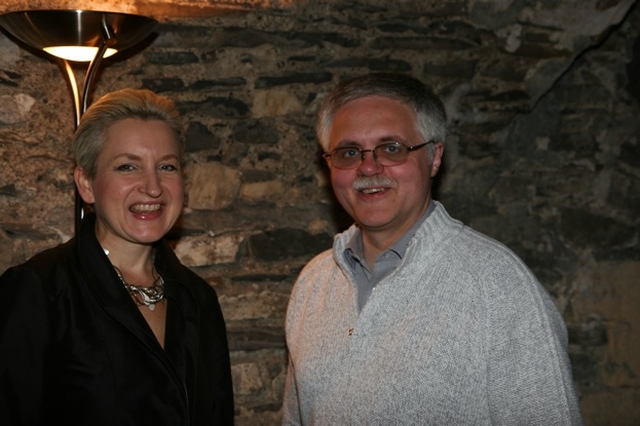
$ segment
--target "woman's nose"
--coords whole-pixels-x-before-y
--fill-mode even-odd
[[[141,191],[146,194],[152,197],[156,198],[162,194],[162,188],[159,177],[156,172],[150,172],[145,174],[145,178],[143,183],[141,187]]]

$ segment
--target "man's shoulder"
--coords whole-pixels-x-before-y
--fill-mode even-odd
[[[465,226],[464,230],[460,234],[460,239],[459,249],[467,254],[479,259],[480,261],[487,262],[497,261],[501,260],[507,262],[524,263],[513,250],[504,243],[495,238],[469,227]]]
[[[436,241],[421,243],[430,245],[432,256],[441,256],[441,260],[455,264],[460,271],[474,271],[474,274],[508,275],[515,274],[531,277],[531,272],[522,259],[510,247],[498,240],[457,220],[450,217],[440,204],[437,219],[438,224],[426,229],[427,234],[423,240],[428,240],[428,232],[434,230],[437,234]]]
[[[439,202],[433,216],[433,221],[423,227],[423,232],[427,233],[425,237],[427,240],[431,233],[436,233],[441,239],[439,246],[443,247],[448,247],[454,252],[466,257],[484,259],[485,257],[504,256],[510,257],[515,256],[514,252],[502,242],[486,234],[467,225],[463,222],[457,219],[451,217],[442,205]]]
[[[297,278],[293,289],[291,298],[294,299],[300,297],[304,298],[307,292],[322,292],[325,288],[325,284],[329,283],[334,280],[335,273],[339,268],[335,260],[333,253],[333,249],[328,249],[318,254],[305,265],[299,274]]]
[[[328,267],[328,264],[333,264],[337,266],[336,261],[336,256],[343,252],[346,248],[349,240],[357,229],[355,224],[345,230],[335,235],[334,234],[332,247],[317,254],[306,264],[302,272],[307,272],[314,271],[319,268],[324,268]]]
[[[312,275],[324,271],[326,272],[329,267],[336,264],[334,256],[334,249],[332,248],[324,251],[320,253],[315,256],[305,265],[300,274],[300,276],[307,275]]]

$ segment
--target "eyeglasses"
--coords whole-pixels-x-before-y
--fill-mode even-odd
[[[385,166],[392,166],[401,164],[407,161],[409,153],[434,142],[433,140],[413,146],[408,146],[399,142],[388,142],[377,145],[374,149],[365,150],[354,146],[345,146],[336,148],[329,153],[323,153],[324,159],[330,159],[334,167],[341,169],[350,169],[358,167],[362,161],[364,161],[366,152],[372,152],[374,160],[380,165]]]

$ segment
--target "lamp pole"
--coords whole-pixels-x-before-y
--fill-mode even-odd
[[[75,129],[77,130],[81,119],[88,106],[88,98],[95,74],[99,67],[107,47],[103,40],[95,56],[91,62],[86,72],[83,87],[82,96],[80,96],[74,72],[68,60],[64,59],[60,59],[65,69],[72,91],[74,103],[75,121]],[[78,190],[77,186],[74,185],[74,228],[76,236],[79,231],[81,221],[83,217],[83,201]]]
[[[83,85],[82,96],[80,96],[74,72],[68,60],[61,58],[64,67],[72,90],[74,100],[75,120],[75,129],[77,130],[82,116],[88,107],[88,100],[95,76],[109,44],[113,45],[117,41],[112,34],[112,29],[105,23],[102,33],[102,40],[98,49],[94,57],[91,61],[86,72]],[[78,190],[77,186],[74,185],[74,231],[77,236],[83,216],[83,201]]]

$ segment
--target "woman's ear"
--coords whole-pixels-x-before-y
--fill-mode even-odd
[[[76,166],[74,173],[74,179],[79,193],[84,202],[88,204],[92,204],[96,201],[93,193],[92,182],[91,178],[87,175],[84,169],[80,166]]]

